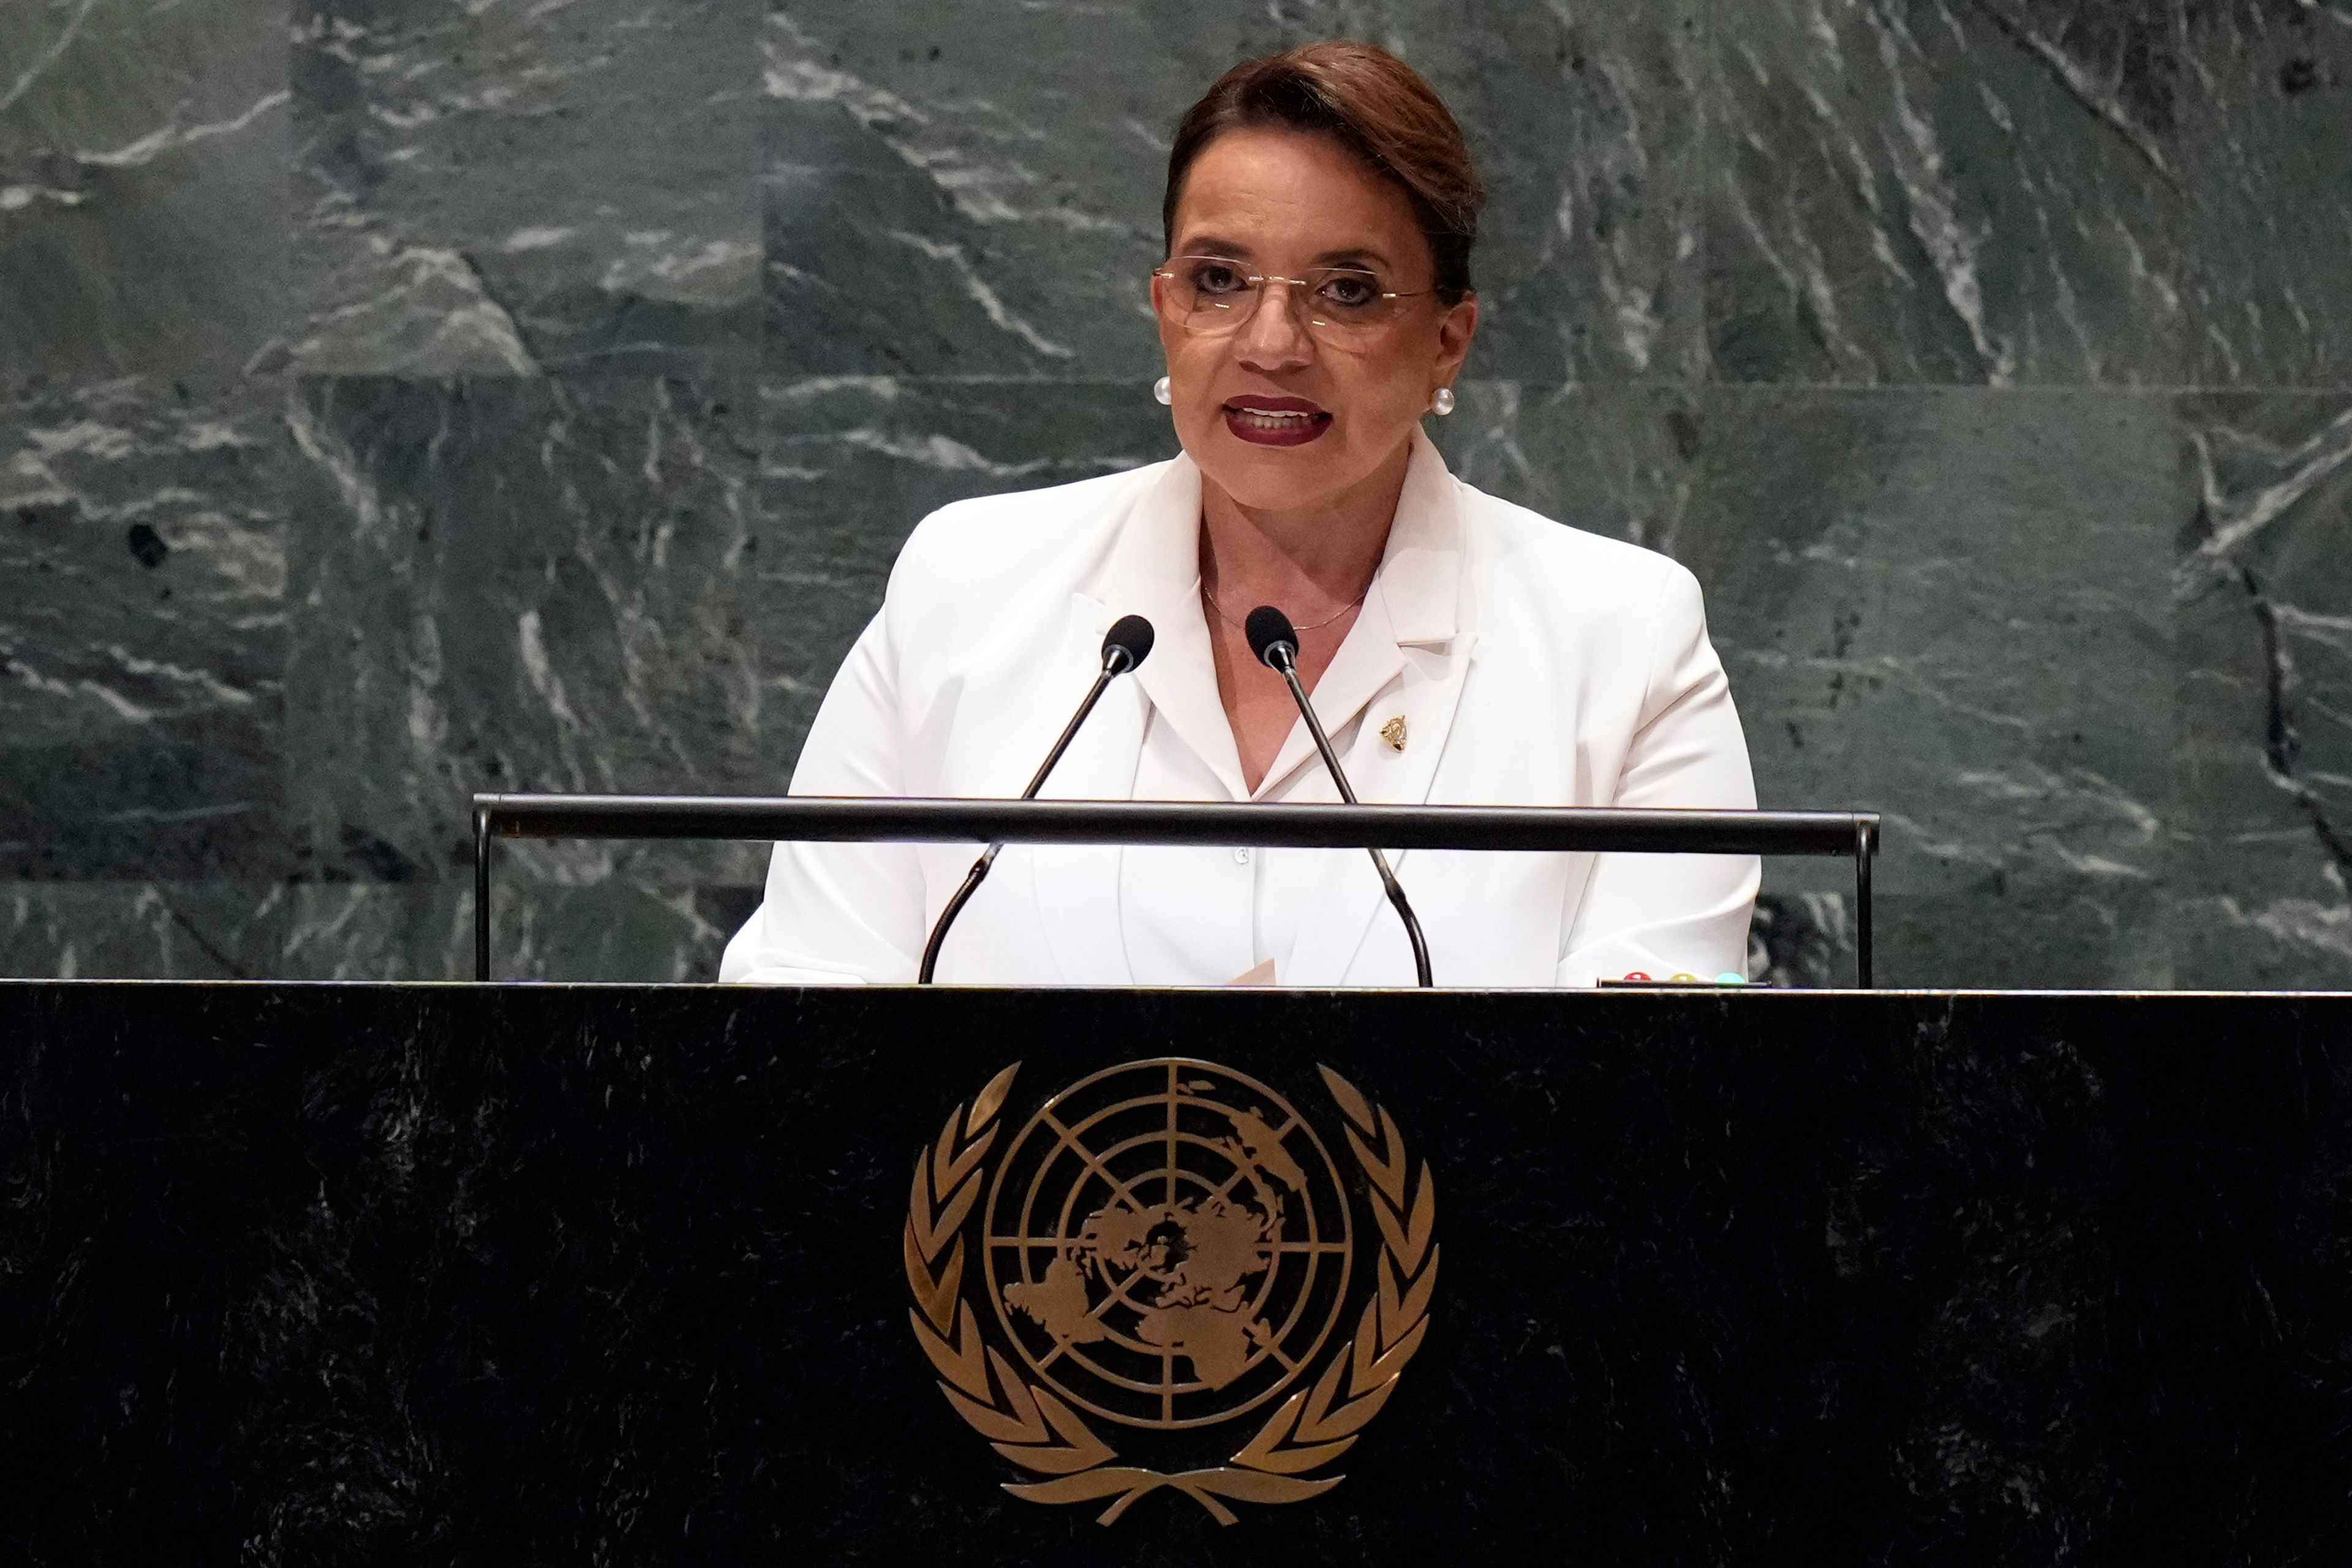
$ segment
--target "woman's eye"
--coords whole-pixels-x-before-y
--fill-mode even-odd
[[[1381,292],[1374,279],[1363,275],[1342,275],[1327,279],[1321,291],[1325,300],[1333,306],[1342,308],[1361,308],[1371,303],[1379,298]]]
[[[1236,268],[1220,264],[1210,263],[1195,267],[1192,278],[1195,288],[1205,293],[1223,294],[1240,291],[1247,286],[1243,276]]]

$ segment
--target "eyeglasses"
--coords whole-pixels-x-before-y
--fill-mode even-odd
[[[1384,289],[1380,275],[1363,268],[1316,268],[1301,278],[1253,274],[1233,259],[1204,256],[1174,257],[1153,275],[1168,285],[1159,292],[1159,313],[1192,336],[1227,336],[1253,321],[1270,284],[1285,284],[1292,290],[1294,310],[1303,306],[1304,325],[1320,338],[1344,349],[1364,349],[1405,311],[1405,301],[1423,297],[1436,290],[1400,291]]]

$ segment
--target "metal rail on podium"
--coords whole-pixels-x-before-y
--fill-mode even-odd
[[[491,841],[499,837],[541,839],[1017,843],[1783,856],[1854,859],[1857,983],[1872,987],[1872,871],[1880,818],[1867,813],[1642,810],[1521,806],[1197,804],[1143,802],[476,794],[474,803],[476,980],[490,978]]]

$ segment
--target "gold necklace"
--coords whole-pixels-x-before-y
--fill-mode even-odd
[[[1324,620],[1306,626],[1294,626],[1293,629],[1302,634],[1327,626],[1360,606],[1368,596],[1371,584],[1368,582],[1366,588],[1355,600]],[[1220,604],[1203,578],[1200,588],[1205,600],[1222,620],[1237,629],[1246,630],[1245,621],[1234,619]]]

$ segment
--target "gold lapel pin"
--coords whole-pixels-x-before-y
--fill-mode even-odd
[[[1403,715],[1400,714],[1389,719],[1381,727],[1379,732],[1381,738],[1392,751],[1401,752],[1405,749],[1407,737],[1406,721]]]

